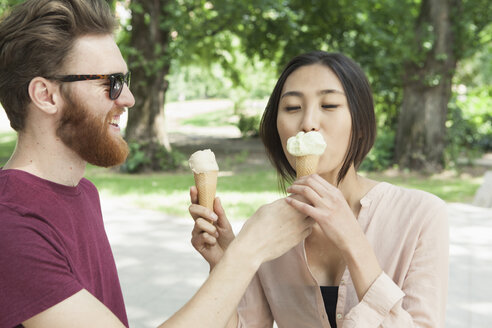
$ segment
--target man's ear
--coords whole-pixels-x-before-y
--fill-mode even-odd
[[[60,96],[59,98],[60,89],[58,84],[46,79],[42,77],[35,77],[29,82],[28,92],[32,102],[35,106],[47,114],[55,114],[58,112],[60,104]]]

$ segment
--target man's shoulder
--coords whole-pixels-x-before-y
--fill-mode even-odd
[[[5,216],[7,212],[12,213],[24,213],[22,209],[29,205],[46,196],[46,192],[39,192],[38,188],[24,179],[22,175],[17,172],[9,172],[0,170],[0,207],[1,219]],[[7,171],[13,171],[12,169]]]

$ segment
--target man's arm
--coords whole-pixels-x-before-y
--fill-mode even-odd
[[[101,327],[116,328],[125,327],[117,317],[103,304],[94,296],[84,289],[52,307],[38,314],[22,323],[24,327],[29,328],[35,327],[36,328],[54,328],[71,327],[69,328]]]
[[[227,322],[236,309],[237,305],[258,267],[250,261],[244,253],[233,243],[220,262],[212,272],[208,279],[190,301],[167,321],[159,327],[165,328],[170,327],[225,327]],[[98,328],[117,328],[125,327],[117,317],[103,304],[94,296],[84,289],[54,306],[31,318],[22,324],[27,328],[42,328],[46,327],[55,328],[79,328],[91,327]]]
[[[261,263],[271,260],[283,254],[300,242],[310,234],[313,220],[295,210],[286,203],[283,198],[273,203],[262,207],[246,222],[238,236],[229,246],[222,259],[213,270],[207,280],[189,302],[168,320],[160,326],[161,328],[190,327],[216,328],[225,326],[232,315],[251,280]],[[56,305],[24,322],[26,328],[90,327],[115,328],[124,326],[113,313],[86,290],[82,290]]]

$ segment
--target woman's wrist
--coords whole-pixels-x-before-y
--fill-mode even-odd
[[[382,271],[376,256],[370,244],[363,234],[363,238],[359,238],[342,252],[353,281],[359,300],[361,300],[367,291],[380,274]]]

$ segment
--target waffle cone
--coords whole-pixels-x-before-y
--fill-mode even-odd
[[[210,171],[202,173],[194,173],[195,184],[197,188],[198,194],[198,199],[199,205],[206,207],[213,211],[213,207],[216,191],[218,171]]]
[[[308,175],[316,173],[320,156],[318,155],[306,155],[304,156],[300,156],[296,157],[296,170],[297,178]]]

